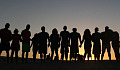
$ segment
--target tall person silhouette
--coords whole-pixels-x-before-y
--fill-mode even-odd
[[[110,61],[111,59],[111,53],[110,52],[111,48],[110,43],[112,39],[112,29],[111,31],[107,25],[105,28],[105,31],[101,33],[102,45],[102,51],[101,60],[103,60],[103,58],[106,48],[108,53],[109,59]]]
[[[93,49],[94,58],[96,61],[96,59],[100,60],[101,48],[101,42],[100,41],[101,37],[99,31],[98,33],[99,29],[97,26],[95,29],[95,33],[92,34]]]
[[[117,61],[119,58],[119,33],[116,31],[114,31],[112,35],[112,46],[114,50],[116,59]]]
[[[61,45],[61,58],[63,62],[64,54],[65,52],[65,56],[66,62],[68,58],[68,54],[69,50],[68,48],[69,42],[69,32],[67,30],[67,26],[64,26],[63,29],[64,30],[60,32]]]
[[[32,38],[32,42],[31,46],[33,46],[33,61],[35,62],[36,61],[36,57],[38,49],[38,34],[37,33],[33,35],[35,36]]]
[[[46,31],[45,33],[45,27],[43,26],[41,27],[42,33],[41,31],[38,35],[39,47],[39,51],[41,60],[42,62],[42,52],[44,55],[44,60],[45,62],[47,51],[47,46],[49,45],[47,45],[49,41],[49,35]]]
[[[50,36],[51,50],[51,60],[53,60],[54,50],[56,54],[54,61],[55,60],[59,61],[58,60],[58,49],[60,46],[60,37],[56,28],[55,27],[52,31],[52,34]]]
[[[0,32],[1,43],[0,50],[0,56],[3,50],[5,50],[7,54],[7,62],[9,62],[9,54],[10,46],[11,36],[12,34],[10,30],[9,29],[10,25],[11,24],[7,23],[5,24],[5,28],[1,29]]]
[[[85,60],[86,54],[88,54],[88,57],[87,57],[89,61],[89,57],[91,57],[91,46],[92,48],[91,39],[91,33],[89,29],[86,29],[84,32],[82,43],[84,42],[84,51],[85,49],[84,58]]]
[[[81,44],[81,37],[80,33],[78,33],[76,28],[71,29],[74,31],[71,33],[70,34],[70,43],[71,41],[70,50],[70,62],[72,58],[75,57],[75,61],[76,59],[77,53],[79,53],[78,44],[78,38]]]
[[[18,34],[18,29],[15,29],[14,32],[14,34],[12,34],[12,38],[11,51],[11,62],[13,62],[13,56],[15,51],[15,55],[16,63],[19,61],[17,61],[18,57],[18,51],[20,50],[20,46],[21,36],[22,35]]]
[[[24,62],[24,54],[26,51],[26,61],[27,63],[28,55],[29,51],[30,53],[30,42],[31,38],[30,40],[31,32],[28,30],[30,29],[30,25],[29,24],[25,27],[27,28],[25,29],[21,32],[22,40],[22,62]]]

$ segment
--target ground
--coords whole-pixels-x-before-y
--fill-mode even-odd
[[[80,61],[74,62],[76,61],[68,62],[63,61],[65,62],[60,61],[56,62],[58,61],[52,61],[52,62],[48,60],[44,62],[41,63],[40,60],[38,60],[34,63],[31,58],[30,60],[29,58],[28,63],[23,63],[21,62],[21,58],[19,58],[19,62],[17,63],[13,62],[12,64],[11,62],[9,63],[6,62],[6,57],[0,57],[0,70],[120,70],[120,60],[119,62],[115,61],[107,61],[109,60],[101,61]]]

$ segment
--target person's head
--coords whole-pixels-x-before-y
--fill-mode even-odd
[[[98,32],[99,30],[99,28],[97,26],[95,29],[95,32]]]
[[[41,28],[42,32],[45,32],[45,27],[43,25]]]
[[[64,26],[63,29],[65,32],[67,30],[67,26]]]
[[[28,30],[30,29],[30,25],[28,23],[26,26],[27,31]]]
[[[58,32],[56,28],[55,28],[52,30],[52,34],[58,34]]]
[[[74,28],[72,29],[74,33],[75,32],[77,31],[77,28]]]
[[[35,38],[39,36],[38,35],[36,32],[34,35]]]
[[[84,35],[90,35],[91,33],[89,29],[86,29],[84,33]]]
[[[10,24],[8,23],[7,24],[6,22],[5,27],[7,30],[10,26]]]
[[[14,32],[14,34],[18,34],[19,30],[18,32],[18,29],[15,29]]]
[[[107,25],[105,28],[105,31],[108,31],[109,29],[109,27]]]

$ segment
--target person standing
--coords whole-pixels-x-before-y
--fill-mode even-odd
[[[92,34],[93,49],[94,59],[97,60],[95,59],[100,60],[101,48],[101,42],[100,41],[101,37],[99,31],[98,33],[99,29],[97,26],[95,29],[95,33]]]
[[[61,58],[63,62],[64,55],[65,53],[65,58],[67,62],[68,57],[68,53],[69,51],[68,47],[69,43],[69,32],[67,30],[67,26],[64,26],[63,29],[64,30],[60,32],[61,45]]]
[[[49,41],[49,35],[46,31],[45,33],[45,27],[43,26],[41,27],[42,33],[41,31],[38,35],[39,47],[39,51],[41,60],[42,62],[42,52],[44,55],[44,60],[45,62],[47,51],[47,46],[49,45],[47,45]]]
[[[7,23],[5,24],[5,28],[1,29],[0,32],[1,43],[0,48],[0,56],[3,50],[4,51],[5,49],[7,56],[7,61],[9,64],[9,54],[10,46],[11,36],[12,34],[10,30],[9,29],[10,25],[11,24]]]
[[[20,50],[20,46],[21,36],[22,35],[18,34],[18,29],[15,29],[14,32],[14,34],[12,34],[12,38],[11,51],[12,49],[11,54],[11,61],[13,64],[13,57],[15,51],[15,55],[16,63],[19,61],[17,61],[18,57],[18,51]]]
[[[112,35],[112,45],[115,55],[117,62],[119,59],[119,33],[116,31],[114,31]]]
[[[84,61],[86,56],[88,53],[88,57],[87,57],[89,61],[89,57],[91,57],[91,46],[92,48],[91,39],[91,33],[89,29],[86,29],[84,32],[82,43],[84,42],[84,51],[85,49],[84,57]]]
[[[22,40],[22,62],[24,62],[24,54],[26,51],[26,63],[28,58],[28,54],[30,51],[30,42],[31,38],[30,40],[31,32],[28,30],[30,29],[30,25],[28,24],[27,23],[26,29],[25,29],[21,32]]]
[[[102,45],[102,49],[101,60],[103,60],[103,58],[106,48],[108,53],[109,59],[110,61],[111,59],[111,52],[110,54],[111,47],[110,43],[112,39],[112,29],[111,31],[107,25],[105,28],[105,31],[101,33]]]
[[[75,57],[75,61],[76,61],[77,53],[79,53],[78,44],[78,38],[80,42],[81,45],[81,37],[80,33],[78,33],[76,28],[71,29],[74,31],[71,33],[70,34],[70,43],[71,41],[70,50],[70,62],[72,58]]]
[[[54,61],[55,60],[59,61],[58,60],[58,49],[60,46],[60,37],[56,28],[55,27],[52,31],[52,35],[51,33],[50,38],[51,50],[51,60],[53,60],[54,50],[56,54]]]
[[[37,33],[33,35],[35,36],[32,38],[32,42],[31,46],[33,46],[33,61],[35,62],[36,61],[36,57],[38,49],[38,34]]]

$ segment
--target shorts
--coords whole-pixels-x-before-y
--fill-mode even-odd
[[[28,44],[22,44],[22,52],[30,52],[30,45]]]
[[[15,50],[16,51],[20,50],[20,45],[18,45],[12,44],[11,46],[11,50]]]
[[[5,51],[3,50],[8,51],[10,50],[10,43],[1,43],[0,46],[0,52]]]

